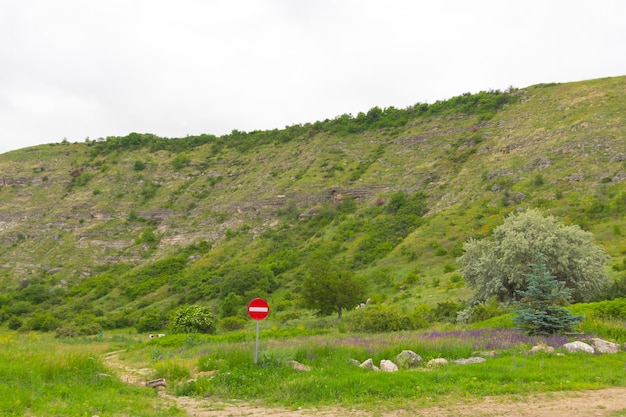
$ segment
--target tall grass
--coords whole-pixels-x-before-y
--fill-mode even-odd
[[[171,347],[166,364],[179,355],[181,363],[191,357],[197,358],[191,366],[201,371],[195,378],[181,380],[174,384],[173,392],[177,395],[243,399],[290,406],[339,405],[354,407],[369,407],[392,406],[398,402],[417,400],[433,403],[444,400],[500,394],[521,394],[562,390],[576,390],[626,385],[626,376],[623,369],[626,353],[603,355],[570,354],[561,349],[559,355],[529,354],[530,347],[541,342],[558,348],[570,340],[562,336],[530,338],[513,329],[484,329],[480,330],[415,333],[410,332],[364,335],[328,334],[287,338],[264,338],[261,347],[261,358],[257,366],[252,362],[254,343],[204,340],[189,350]],[[425,362],[433,358],[443,357],[450,361],[449,365],[433,369],[425,367],[391,373],[366,371],[350,363],[350,359],[361,361],[371,357],[377,365],[381,359],[394,359],[403,349],[410,349],[421,355]],[[487,350],[497,350],[498,356],[488,358],[485,363],[466,365],[453,364],[453,359],[466,358]],[[311,367],[310,372],[297,372],[286,364],[291,359]]]
[[[53,347],[50,342],[31,335],[0,334],[0,412],[1,416],[81,416],[103,415],[110,416],[169,416],[184,415],[179,410],[164,405],[157,397],[152,389],[133,386],[121,382],[103,363],[100,355],[77,349],[64,349],[63,343],[58,343]]]

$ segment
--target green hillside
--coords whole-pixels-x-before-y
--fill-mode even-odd
[[[322,258],[349,271],[366,284],[366,293],[371,302],[410,312],[421,305],[458,307],[470,296],[455,263],[467,238],[487,238],[509,213],[534,207],[591,232],[612,259],[606,267],[611,279],[623,279],[626,261],[626,76],[573,83],[536,85],[526,88],[468,94],[432,104],[419,103],[407,109],[381,108],[271,131],[234,132],[220,137],[208,135],[171,139],[141,134],[38,146],[0,154],[0,321],[21,329],[52,330],[66,326],[93,330],[166,322],[169,311],[185,303],[210,305],[216,316],[245,315],[244,306],[252,297],[266,296],[272,306],[271,320],[277,325],[321,325],[300,297],[300,285],[314,259]]]

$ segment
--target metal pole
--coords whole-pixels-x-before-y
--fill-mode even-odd
[[[257,319],[256,324],[256,343],[255,358],[254,360],[255,366],[258,362],[258,358],[259,340],[259,322]]]

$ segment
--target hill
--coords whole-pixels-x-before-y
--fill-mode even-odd
[[[270,131],[234,132],[220,137],[208,135],[171,139],[145,134],[36,146],[0,155],[0,320],[35,329],[52,329],[67,323],[108,328],[136,325],[144,317],[154,322],[165,321],[168,312],[182,303],[202,303],[212,306],[216,315],[231,307],[239,314],[251,296],[268,296],[273,306],[272,321],[294,324],[310,316],[298,296],[299,286],[313,254],[343,265],[366,283],[371,300],[410,309],[421,303],[435,304],[466,299],[469,293],[456,269],[463,242],[470,238],[484,238],[511,212],[534,207],[591,231],[613,260],[606,268],[612,278],[623,277],[626,254],[623,234],[626,228],[626,123],[626,77],[617,77],[572,83],[536,85],[526,88],[468,94],[431,104],[419,103],[406,109],[385,108]]]

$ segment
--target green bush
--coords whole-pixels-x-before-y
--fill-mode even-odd
[[[348,325],[353,331],[368,332],[387,332],[405,330],[409,330],[413,328],[411,317],[400,312],[388,306],[382,305],[371,305],[360,309],[352,316]]]
[[[240,317],[228,316],[230,317],[225,317],[219,320],[219,327],[224,331],[231,331],[240,330],[244,328],[246,324],[246,320]]]
[[[151,310],[142,314],[135,324],[135,327],[138,332],[141,333],[161,330],[167,327],[167,318],[165,314],[158,310]]]
[[[21,320],[19,318],[15,317],[11,317],[8,322],[7,324],[9,329],[12,330],[17,330],[21,328],[23,324]]]
[[[209,307],[196,305],[187,305],[179,308],[173,313],[173,317],[171,321],[171,328],[174,333],[214,333],[216,329],[214,317]]]

